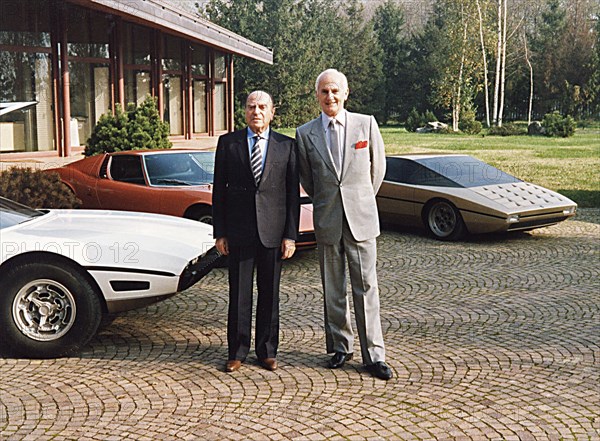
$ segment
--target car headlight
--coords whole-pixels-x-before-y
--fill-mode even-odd
[[[507,219],[507,223],[518,223],[520,220],[519,215],[510,215]]]
[[[563,214],[565,215],[569,215],[575,213],[575,207],[570,207],[568,208],[563,210]]]

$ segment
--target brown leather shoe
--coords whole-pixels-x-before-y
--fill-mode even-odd
[[[242,362],[239,360],[228,360],[226,364],[226,372],[233,372],[239,370],[240,366],[241,368]]]
[[[276,358],[267,358],[259,360],[262,367],[270,371],[273,371],[277,369],[278,365]]]

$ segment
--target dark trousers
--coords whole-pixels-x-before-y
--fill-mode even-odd
[[[272,358],[276,357],[279,339],[279,290],[281,270],[281,253],[280,248],[266,248],[259,243],[247,246],[230,246],[228,259],[229,263],[229,285],[228,334],[229,360],[245,360],[250,348],[253,296],[252,298],[254,269],[256,267],[258,297],[257,302],[255,333],[255,349],[256,355],[259,359]]]

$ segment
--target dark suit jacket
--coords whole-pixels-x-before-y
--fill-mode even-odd
[[[283,238],[297,240],[299,219],[299,175],[297,163],[297,152],[295,140],[271,130],[264,167],[258,188],[251,170],[246,128],[219,137],[216,155],[212,198],[213,204],[213,226],[215,238],[226,237],[231,246],[249,245],[259,240],[267,248],[279,247]]]

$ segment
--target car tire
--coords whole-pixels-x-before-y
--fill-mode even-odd
[[[440,240],[449,241],[457,240],[463,236],[466,232],[466,228],[461,215],[457,208],[451,202],[444,200],[436,200],[427,204],[425,208],[423,221],[430,235],[436,239]]]
[[[212,208],[208,206],[209,207],[199,207],[194,209],[190,211],[189,215],[186,215],[187,218],[194,220],[211,225],[212,225]]]
[[[5,284],[0,295],[0,349],[16,356],[31,358],[52,358],[71,355],[80,351],[96,333],[102,316],[102,309],[99,297],[82,272],[73,266],[67,266],[56,263],[24,263],[16,265],[4,275]]]

